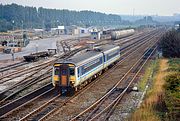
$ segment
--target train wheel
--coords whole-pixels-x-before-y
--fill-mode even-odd
[[[73,96],[75,93],[75,88],[69,87],[68,86],[67,92],[67,96]]]
[[[91,76],[88,80],[88,83],[91,83],[92,79],[92,78]]]
[[[100,70],[99,75],[102,75],[102,71],[101,72]]]

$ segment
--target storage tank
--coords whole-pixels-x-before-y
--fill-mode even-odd
[[[127,29],[129,30],[125,30],[115,31],[111,32],[111,38],[112,40],[116,40],[121,38],[129,36],[133,34],[134,34],[135,30],[133,29]]]

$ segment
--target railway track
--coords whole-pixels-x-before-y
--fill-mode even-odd
[[[11,85],[1,92],[0,93],[0,105],[2,106],[6,104],[10,101],[17,99],[19,97],[20,97],[22,96],[17,94],[20,94],[22,92],[28,93],[28,91],[25,92],[25,89],[29,89],[27,88],[31,87],[36,84],[43,81],[44,80],[45,80],[50,77],[51,77],[51,63],[47,63],[47,65],[44,65],[40,67],[36,68],[37,69],[29,73],[30,74],[17,82],[11,83],[10,83]]]
[[[39,119],[40,121],[49,118],[49,116],[51,116],[58,110],[59,110],[61,111],[56,113],[59,114],[61,114],[58,119],[67,120],[71,119],[69,117],[71,116],[67,116],[70,114],[77,113],[79,109],[83,109],[83,103],[79,104],[81,102],[81,100],[86,100],[86,101],[89,100],[93,99],[95,95],[94,94],[92,98],[90,95],[96,90],[97,93],[97,89],[99,94],[99,95],[103,95],[100,93],[104,93],[104,90],[103,92],[99,92],[100,89],[97,86],[97,84],[95,89],[95,86],[94,88],[93,90],[95,90],[93,91],[90,91],[89,88],[92,86],[94,86],[96,85],[95,84],[94,82],[93,85],[88,86],[88,92],[86,93],[90,93],[90,94],[85,94],[90,96],[88,99],[87,98],[83,99],[85,98],[82,96],[79,97],[81,98],[78,98],[79,96],[78,97],[76,96],[73,98],[68,99],[63,103],[60,101],[62,104],[63,105],[58,106],[58,107],[51,111],[41,118]],[[106,72],[106,76],[104,76],[102,75],[100,79],[105,78],[107,78],[107,74]],[[114,72],[114,69],[118,67],[116,65],[113,70],[112,68],[110,71],[110,72]],[[102,87],[106,84],[110,84],[108,83],[106,83],[104,82],[101,87]],[[78,104],[74,101],[72,100],[77,100],[75,101],[79,102]],[[55,120],[57,120],[54,117],[54,115],[52,119]],[[111,81],[115,81],[112,79],[111,77]],[[84,91],[80,92],[82,94],[83,92]],[[73,108],[77,108],[76,110]],[[121,64],[123,63],[121,62],[120,62]],[[115,76],[116,75],[112,76],[115,77]],[[104,89],[107,90],[107,88]],[[98,80],[100,81],[99,78]],[[72,106],[69,106],[70,105]],[[62,108],[63,107],[65,108]]]
[[[59,108],[56,107],[59,107],[55,104],[57,104],[56,99],[59,99],[57,98],[61,96],[60,94],[58,97],[53,99],[54,100],[49,101],[45,104],[40,107],[34,111],[30,113],[21,119],[22,120],[26,120],[30,119],[31,120],[36,120],[34,119],[38,120],[36,119],[42,120],[48,116],[53,112]],[[76,95],[71,98],[69,98],[65,101],[62,101],[62,99],[59,103],[58,101],[58,104],[62,103],[61,107],[62,106],[68,102],[69,101],[76,97]],[[42,116],[46,111],[47,115],[46,115],[42,117]]]
[[[53,87],[51,83],[48,84],[42,87],[41,88],[34,91],[25,95],[25,96],[19,98],[9,103],[4,105],[1,107],[0,108],[0,116],[4,116],[7,115],[16,110],[16,111],[22,107],[23,106],[33,101],[39,97],[43,95],[48,93],[49,92],[53,89]]]
[[[148,33],[150,33],[154,30],[150,30],[152,31],[147,31],[138,33],[127,37],[112,41],[113,40],[110,40],[99,42],[96,43],[95,46],[99,46],[111,43],[116,43],[120,45],[122,45],[130,42],[134,40],[138,39],[143,36],[146,35],[148,36]]]
[[[101,120],[105,121],[108,120],[113,111],[118,104],[126,93],[127,93],[130,88],[140,72],[151,56],[155,51],[157,48],[157,46],[153,45],[155,47],[150,47],[153,48],[153,49],[145,60],[142,58],[149,52],[143,53],[145,54],[141,56],[138,61],[136,61],[133,65],[127,72],[105,95],[101,98],[92,104],[92,105],[82,112],[78,114],[78,115],[71,119],[71,121],[75,121],[79,120],[88,121]],[[124,81],[124,82],[122,85],[122,81]],[[123,85],[123,87],[121,86]]]
[[[0,113],[0,117],[3,117],[15,111],[16,111],[22,107],[28,104],[29,104],[35,100],[40,99],[41,97],[46,95],[46,93],[42,93],[42,89],[38,89],[38,90],[34,92],[19,98],[9,103],[5,104],[1,107],[0,108],[1,109]],[[12,97],[18,93],[18,92],[23,90],[23,89],[27,88],[32,85],[38,82],[43,79],[51,77],[53,75],[50,73],[51,74],[47,75],[46,76],[47,72],[51,72],[51,71],[52,69],[51,67],[48,71],[47,69],[46,73],[40,75],[32,79],[31,84],[29,79],[28,82],[25,87],[24,86],[22,90],[22,88],[15,91],[15,92],[4,98],[3,99],[0,103],[2,103],[11,97]],[[60,58],[65,58],[65,59],[70,57],[71,56],[72,56],[82,49],[78,49],[76,50],[75,50],[70,53],[66,53],[66,54],[61,56]],[[3,92],[1,96],[1,99],[5,94],[3,93],[9,93],[11,90],[8,89],[4,91]],[[51,91],[53,89],[50,89],[44,92],[49,92],[49,91],[53,92],[55,90]],[[52,86],[51,82],[48,86],[49,86],[53,87]],[[34,95],[37,94],[39,94],[35,96],[31,96]],[[21,85],[23,83],[19,84],[20,87]],[[41,92],[42,94],[38,93]],[[37,71],[39,71],[38,69]],[[28,100],[29,98],[29,102]]]
[[[10,99],[11,99],[24,90],[37,83],[41,81],[46,79],[47,78],[51,77],[51,72],[49,68],[47,71],[42,74],[38,75],[39,76],[34,76],[31,78],[26,78],[28,79],[21,82],[16,85],[13,86],[8,89],[7,89],[0,93],[0,98],[1,96],[0,100],[0,104],[3,105],[4,105],[5,101],[9,100]],[[33,72],[33,74],[37,73],[38,72]]]
[[[40,81],[42,77],[49,73],[51,73],[52,70],[53,69],[48,67],[51,66],[57,59],[56,60],[52,60],[44,63],[42,65],[38,65],[34,66],[38,68],[35,68],[31,67],[30,69],[25,69],[28,71],[23,70],[20,72],[26,73],[31,72],[30,75],[29,75],[26,77],[13,84],[13,85],[1,92],[0,93],[0,104],[1,104],[5,101],[11,97],[15,95],[21,91],[25,89],[34,84],[35,84]],[[62,60],[62,58],[64,59],[68,58],[76,53],[81,50],[83,49],[78,49],[73,51],[69,53],[67,53],[65,54],[60,57]],[[15,78],[16,77],[18,77],[23,74],[22,73],[15,76],[15,77],[11,77],[11,79],[6,80],[4,83],[10,80]],[[40,70],[48,70],[42,73],[44,74],[39,74],[38,76],[34,76],[36,73],[36,75],[40,72],[42,71]],[[13,73],[14,76],[17,73]],[[51,76],[51,75],[52,74],[48,75]]]
[[[53,58],[52,60],[44,62],[45,63],[41,63],[34,66],[31,66],[31,67],[16,71],[8,74],[1,77],[0,78],[1,82],[0,80],[0,84],[7,82],[15,78],[25,74],[39,69],[43,67],[44,66],[46,66],[51,64],[55,61]]]
[[[14,63],[16,64],[9,65],[5,67],[1,67],[0,69],[0,73],[1,73],[10,69],[13,69],[18,67],[21,66],[28,64],[28,62],[26,62],[22,61],[24,62]]]
[[[28,115],[26,116],[28,120],[30,116],[31,118],[29,119],[34,119],[33,116],[34,115],[36,114],[36,117],[35,115],[36,118],[42,120],[44,118],[40,118],[43,116],[41,116],[38,118],[38,113],[37,115],[36,113],[44,108],[45,105],[45,107],[52,103],[52,107],[54,108],[50,108],[52,109],[46,114],[48,114],[52,112],[56,109],[57,105],[55,107],[52,102],[54,101],[52,100],[51,101],[47,101],[50,103],[45,103],[45,104],[40,107],[42,108],[37,108],[37,112],[36,110],[33,114],[33,111],[32,114],[30,113],[32,115]],[[62,101],[61,99],[62,103],[62,104],[66,104],[67,101],[68,103],[68,100],[64,101],[65,100]],[[57,95],[57,98],[55,96],[53,99],[57,99],[59,97],[61,97],[61,95]],[[16,109],[14,110],[13,111],[9,113],[7,111],[7,114],[11,114],[12,112],[16,111]],[[72,99],[76,97],[71,97],[73,98],[69,98],[69,101]],[[22,120],[27,119],[25,118],[23,119],[22,117]],[[28,104],[23,105],[22,107],[26,105]],[[46,115],[43,117],[46,118]],[[76,53],[77,51],[76,49],[76,52],[73,52]],[[69,53],[71,54],[74,55],[72,54],[74,53]],[[124,55],[126,55],[125,52]],[[139,46],[134,46],[137,47]],[[3,117],[5,116],[0,116]],[[92,84],[93,86],[93,83]]]
[[[68,58],[73,55],[77,53],[77,52],[82,50],[86,48],[78,48],[80,49],[73,50],[60,56],[60,57],[52,59],[42,63],[36,64],[38,65],[31,66],[31,67],[20,70],[15,71],[13,72],[0,77],[0,81],[1,79],[0,84],[1,84],[13,79],[22,75],[38,69],[45,65],[52,64],[59,59],[64,59]]]

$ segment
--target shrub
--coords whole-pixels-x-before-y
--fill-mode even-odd
[[[180,92],[179,94],[180,90],[180,73],[173,73],[166,77],[165,93],[166,94],[165,99],[166,106],[168,110],[168,116],[170,121],[172,121],[170,120],[174,121],[178,120],[178,117],[180,117],[180,109],[179,111],[180,104],[179,106],[180,102]]]
[[[160,40],[160,47],[162,51],[163,56],[166,57],[177,58],[175,57],[179,58],[180,56],[180,33],[174,30],[170,30],[172,31],[168,31]]]

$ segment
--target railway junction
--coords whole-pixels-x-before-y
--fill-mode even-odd
[[[64,121],[69,120],[73,121],[82,120],[89,121],[114,120],[118,119],[123,120],[128,117],[131,111],[136,108],[141,100],[142,92],[139,92],[137,87],[139,80],[143,78],[144,71],[150,62],[153,62],[157,58],[158,48],[157,44],[160,38],[167,30],[164,28],[155,28],[151,29],[146,29],[142,31],[135,32],[134,34],[113,40],[109,39],[104,40],[100,40],[94,43],[93,49],[102,47],[106,45],[120,46],[120,57],[115,61],[114,61],[107,67],[92,76],[77,86],[77,90],[71,95],[67,94],[66,90],[60,90],[57,85],[55,88],[52,83],[54,76],[54,64],[57,62],[62,62],[59,60],[68,60],[78,55],[82,55],[88,50],[93,52],[86,46],[82,46],[71,50],[58,56],[54,56],[36,61],[37,62],[20,62],[7,66],[0,67],[0,71],[1,75],[0,80],[0,120],[5,121],[14,121],[18,120],[22,121],[31,120],[40,120],[38,121],[49,120],[57,121],[61,120]],[[63,81],[57,84],[62,85]],[[59,78],[63,79],[62,74]],[[76,71],[78,75],[78,71]]]

